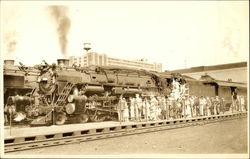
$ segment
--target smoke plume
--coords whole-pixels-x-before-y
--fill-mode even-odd
[[[14,55],[15,49],[16,51],[17,41],[17,35],[15,31],[11,31],[13,32],[9,32],[5,34],[5,41],[7,48],[7,53],[9,57],[13,57]]]
[[[235,56],[238,56],[238,54],[240,46],[240,37],[239,39],[240,31],[238,30],[234,31],[234,32],[230,29],[228,29],[226,35],[223,40],[223,48],[225,48],[229,54],[231,54]]]
[[[49,8],[50,12],[54,19],[56,23],[57,27],[58,39],[60,44],[61,52],[64,57],[67,57],[67,46],[68,42],[67,38],[71,23],[70,19],[67,14],[68,14],[68,7],[64,6],[49,6]]]

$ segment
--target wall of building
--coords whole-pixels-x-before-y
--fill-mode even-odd
[[[70,59],[70,65],[73,65],[74,63],[78,66],[89,66],[93,65],[102,66],[118,66],[127,67],[135,69],[143,69],[147,70],[152,71],[162,72],[162,64],[160,63],[149,63],[144,60],[140,61],[141,60],[131,60],[121,59],[117,58],[109,57],[105,54],[100,54],[93,52],[91,52],[84,55],[78,57],[74,56],[72,56],[68,59]]]
[[[232,99],[231,94],[231,88],[229,87],[220,86],[218,89],[218,95],[223,98],[227,101],[230,101]]]

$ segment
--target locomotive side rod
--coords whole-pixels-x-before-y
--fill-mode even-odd
[[[225,115],[221,115],[209,116],[193,118],[182,119],[170,120],[166,120],[147,122],[143,122],[131,124],[122,124],[118,126],[103,127],[91,129],[81,129],[76,131],[68,132],[70,131],[65,132],[48,134],[43,135],[29,136],[13,138],[6,138],[4,141],[5,149],[5,153],[10,152],[39,148],[66,144],[83,142],[88,141],[100,139],[116,137],[136,134],[153,132],[158,131],[166,130],[198,125],[202,125],[221,121],[230,120],[247,117],[247,112],[240,112],[242,113],[237,113]]]

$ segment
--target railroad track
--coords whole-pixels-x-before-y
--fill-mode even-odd
[[[90,129],[80,129],[76,131],[69,131],[57,133],[53,133],[41,135],[30,136],[7,138],[3,141],[5,146],[4,149],[5,153],[30,149],[46,147],[66,144],[83,142],[93,140],[109,138],[135,134],[145,133],[170,129],[173,129],[197,125],[201,125],[216,122],[227,120],[230,120],[247,117],[247,112],[238,113],[223,115],[219,115],[203,117],[191,118],[171,120],[167,120],[146,122],[141,122],[130,124],[122,124],[118,126],[103,127]]]

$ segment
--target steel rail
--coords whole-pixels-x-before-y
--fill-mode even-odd
[[[4,146],[5,153],[31,149],[52,146],[75,143],[83,142],[93,140],[109,138],[135,134],[146,133],[165,130],[169,129],[173,129],[192,126],[196,125],[200,125],[227,120],[231,120],[236,119],[247,117],[247,112],[240,112],[242,113],[237,113],[224,115],[220,115],[200,117],[192,118],[181,119],[171,120],[166,120],[146,122],[140,122],[130,125],[125,125],[115,126],[100,128],[89,129],[85,129],[69,132],[64,132],[41,135],[12,138],[4,139]]]

